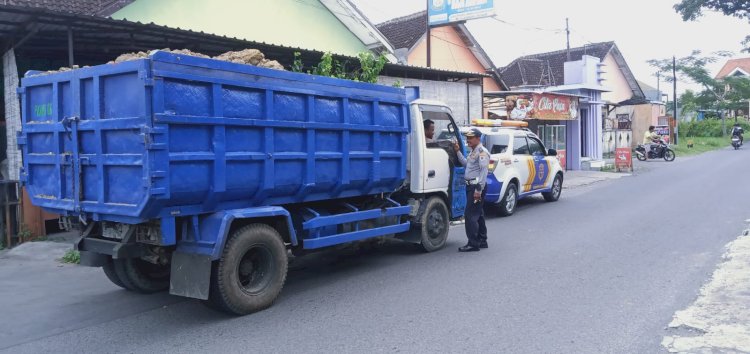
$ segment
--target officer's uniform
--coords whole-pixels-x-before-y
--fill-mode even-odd
[[[487,230],[484,218],[483,201],[486,194],[486,181],[488,172],[490,157],[489,151],[480,143],[470,152],[468,157],[464,157],[460,150],[457,154],[460,164],[466,167],[465,173],[467,202],[464,216],[465,220],[465,228],[468,240],[468,246],[478,249],[487,247]],[[481,132],[477,129],[472,129],[465,135],[468,137],[476,136],[481,138]],[[481,192],[481,197],[477,203],[474,199],[474,192],[478,190]]]

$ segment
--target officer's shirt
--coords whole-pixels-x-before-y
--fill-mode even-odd
[[[457,156],[461,165],[466,167],[465,179],[473,182],[474,178],[478,178],[478,183],[481,191],[485,188],[488,171],[490,156],[489,152],[480,142],[470,153],[468,157],[464,157],[460,150],[457,154]]]

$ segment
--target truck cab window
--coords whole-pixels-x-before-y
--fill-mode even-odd
[[[444,145],[451,145],[456,140],[458,132],[454,123],[449,114],[445,112],[422,111],[423,123],[425,124],[426,129],[428,123],[424,123],[425,122],[432,122],[434,127],[434,134],[431,140],[426,138],[428,148],[444,148]],[[425,135],[427,132],[425,129]]]

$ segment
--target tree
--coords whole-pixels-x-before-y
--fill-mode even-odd
[[[667,74],[665,78],[669,83],[675,80],[691,82],[699,85],[704,89],[694,97],[694,103],[701,105],[698,107],[720,110],[739,109],[747,106],[747,99],[750,95],[750,79],[743,77],[729,77],[718,79],[714,78],[706,67],[709,64],[714,63],[723,58],[732,56],[732,52],[717,52],[710,55],[703,55],[701,51],[695,50],[689,56],[676,59],[674,68],[678,77],[673,77],[673,58],[648,60],[650,65]]]
[[[750,20],[750,0],[682,0],[674,6],[675,10],[681,15],[684,21],[692,21],[696,20],[703,15],[704,10],[714,11],[722,13],[725,15],[736,17],[742,19]],[[742,44],[746,47],[743,51],[747,52],[750,51],[748,47],[750,43],[750,36],[746,36]]]
[[[750,19],[750,0],[683,0],[673,7],[681,15],[684,21],[693,21],[702,16],[704,10],[716,11],[728,16],[732,16],[745,19]]]

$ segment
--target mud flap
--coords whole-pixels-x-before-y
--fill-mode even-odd
[[[212,261],[210,255],[206,255],[187,253],[182,253],[178,251],[173,253],[171,261],[170,290],[170,294],[192,298],[207,300],[209,295]]]

